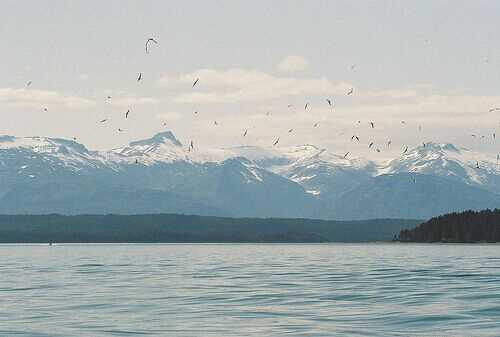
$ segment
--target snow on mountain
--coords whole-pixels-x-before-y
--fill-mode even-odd
[[[391,161],[379,171],[379,174],[390,174],[403,172],[435,175],[463,182],[469,185],[482,187],[495,192],[500,192],[500,171],[498,165],[485,155],[463,148],[458,148],[451,144],[447,144],[428,143],[410,150],[405,154]]]
[[[132,142],[125,146],[107,151],[91,151],[75,141],[56,138],[0,136],[0,202],[3,212],[49,212],[67,209],[72,212],[104,212],[108,211],[134,213],[134,206],[139,210],[183,212],[195,212],[198,207],[201,213],[237,216],[284,216],[330,218],[390,217],[407,216],[426,218],[444,210],[461,210],[465,208],[497,205],[500,193],[500,171],[496,163],[484,155],[449,144],[429,143],[410,150],[405,154],[382,165],[359,158],[349,158],[312,145],[264,148],[255,146],[246,146],[216,149],[181,143],[169,130],[147,139]],[[114,195],[113,207],[108,207],[110,194]],[[470,198],[459,198],[461,192],[470,194]],[[44,191],[50,191],[50,197],[43,197]]]

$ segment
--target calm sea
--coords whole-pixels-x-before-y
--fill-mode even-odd
[[[410,336],[500,336],[500,245],[338,244],[312,245],[211,245],[173,245],[0,245],[0,336],[83,336],[88,337],[111,336]]]

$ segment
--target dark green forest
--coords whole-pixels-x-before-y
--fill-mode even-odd
[[[428,221],[419,225],[413,229],[405,229],[400,232],[399,237],[400,241],[407,242],[439,242],[462,243],[487,242],[500,242],[500,209],[477,211],[467,211],[459,213],[452,213],[432,218]]]
[[[222,242],[348,242],[389,241],[403,229],[413,227],[422,221],[412,220],[383,219],[360,221],[328,221],[304,219],[223,218],[218,217],[162,214],[152,215],[83,215],[73,216],[51,215],[0,215],[0,243],[143,243]]]

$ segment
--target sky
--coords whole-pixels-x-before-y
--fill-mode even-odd
[[[404,147],[432,141],[451,143],[495,156],[500,150],[492,133],[500,133],[500,45],[498,41],[500,2],[494,1],[134,1],[29,1],[3,0],[0,15],[0,73],[2,77],[0,84],[0,134],[73,138],[92,149],[108,149],[121,146],[133,140],[148,138],[159,131],[172,130],[182,143],[192,140],[201,147],[227,147],[243,145],[271,146],[279,136],[281,145],[314,144],[340,154],[349,151],[354,155],[375,159],[398,155]],[[149,54],[145,53],[145,42],[150,36],[160,43],[151,45]],[[361,142],[350,140],[356,134]],[[129,119],[123,116],[129,110]]]

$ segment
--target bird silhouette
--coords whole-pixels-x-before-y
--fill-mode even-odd
[[[351,152],[347,152],[343,157],[345,160],[347,157],[350,153]]]
[[[371,127],[374,128],[374,122],[370,122]]]
[[[276,146],[279,142],[280,141],[280,137],[278,137],[273,144],[273,146]]]
[[[371,148],[374,144],[374,142],[372,142],[369,144],[369,148]]]
[[[352,95],[354,91],[354,88],[351,88],[347,93],[347,95]]]
[[[197,84],[199,80],[199,78],[198,78],[193,82],[192,87],[194,88]]]
[[[307,109],[309,105],[309,103],[306,103],[304,107],[304,110],[308,110]]]
[[[326,100],[330,107],[331,106],[333,105],[331,100],[330,99],[326,99]]]
[[[359,143],[360,139],[358,136],[354,135],[351,137],[351,141],[352,140],[356,139]]]
[[[142,77],[142,73],[139,73],[137,80],[137,82],[141,81]]]
[[[126,114],[125,112],[125,118],[127,119],[130,112],[130,110],[127,110]]]
[[[148,38],[145,44],[145,48],[146,54],[149,54],[149,44],[151,43],[158,44],[158,42],[153,38]]]
[[[247,128],[244,132],[243,136],[244,138],[247,134],[248,132],[248,130]]]
[[[102,123],[103,123],[107,121],[109,119],[103,119],[99,122]]]
[[[404,151],[403,154],[406,154],[408,150],[408,146],[406,146]]]

